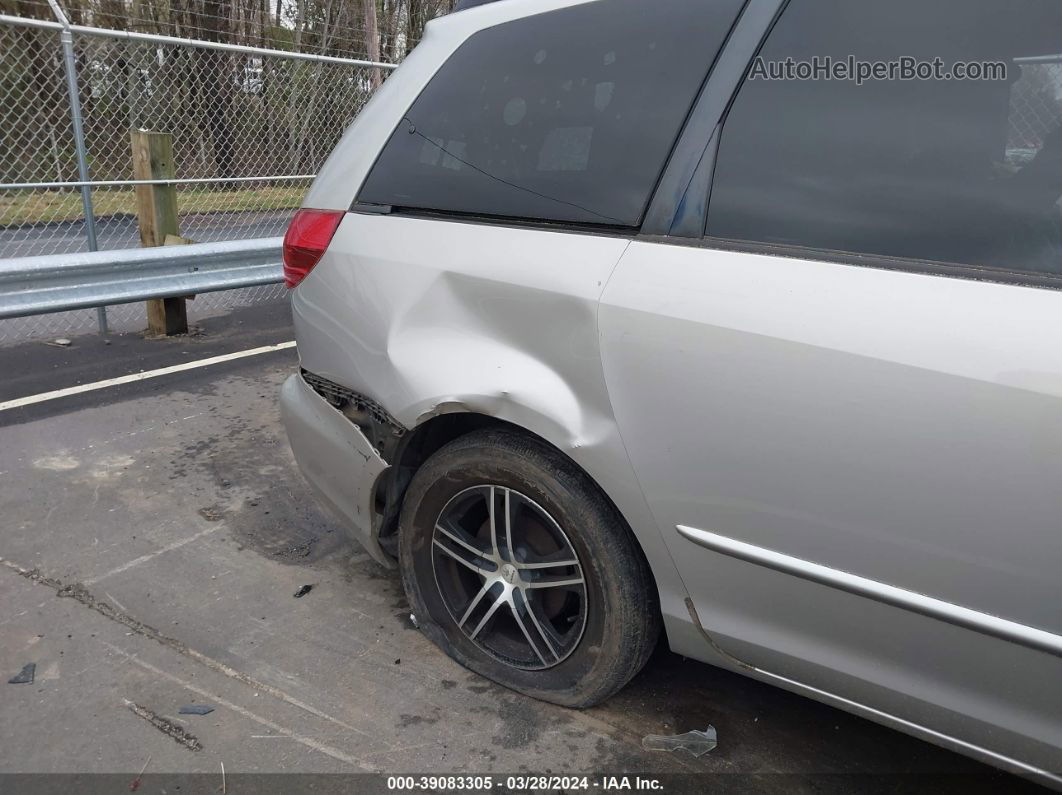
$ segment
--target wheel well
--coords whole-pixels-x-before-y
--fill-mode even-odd
[[[376,493],[376,509],[381,516],[379,536],[381,547],[390,554],[396,555],[398,520],[404,495],[416,471],[430,456],[449,442],[474,431],[489,427],[509,427],[523,431],[517,426],[490,416],[471,412],[458,412],[433,417],[406,434],[396,451],[385,481],[378,485]]]
[[[396,451],[390,468],[384,476],[385,482],[378,484],[376,493],[377,511],[382,516],[379,535],[380,547],[393,557],[397,558],[399,516],[406,491],[416,471],[431,455],[450,442],[471,432],[490,427],[509,428],[536,438],[556,449],[548,440],[518,425],[487,415],[470,412],[457,412],[434,417],[418,426],[405,435]],[[632,533],[635,544],[650,572],[650,581],[654,590],[653,596],[659,609],[660,601],[655,575],[636,536]],[[626,519],[608,494],[598,486],[604,499],[608,501],[622,522],[626,525]]]
[[[381,518],[378,538],[382,548],[396,558],[399,516],[406,491],[415,473],[430,456],[450,442],[473,431],[493,427],[507,428],[536,438],[556,449],[548,440],[516,424],[487,415],[471,412],[456,412],[433,417],[405,434],[394,454],[394,459],[376,490],[376,509]],[[601,493],[624,522],[623,514],[602,488]],[[637,547],[642,548],[636,538]]]

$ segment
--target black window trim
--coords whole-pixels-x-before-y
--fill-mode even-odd
[[[736,240],[706,236],[701,238],[645,234],[635,237],[639,241],[715,251],[748,254],[904,272],[921,275],[957,278],[965,280],[1017,286],[1062,290],[1062,275],[1045,272],[1011,270],[995,266],[983,266],[815,248],[792,245]]]
[[[347,211],[360,214],[389,215],[421,219],[518,228],[539,229],[546,231],[565,232],[634,239],[640,230],[637,226],[625,226],[601,224],[592,222],[560,221],[519,216],[494,215],[450,210],[442,210],[375,204],[355,201]]]
[[[506,215],[499,215],[396,205],[385,205],[365,202],[355,199],[347,211],[359,214],[388,215],[429,219],[459,223],[461,222],[525,228],[540,228],[548,230],[593,233],[632,238],[639,233],[640,227],[636,225],[621,225],[563,220],[555,220],[524,216]]]
[[[714,168],[714,158],[711,152],[713,132],[723,123],[731,105],[771,30],[790,0],[747,0],[727,36],[676,142],[644,215],[641,232],[648,235],[672,235],[674,228],[690,229],[698,221],[680,217],[687,207],[706,207]],[[701,212],[699,228],[703,230],[706,216]]]

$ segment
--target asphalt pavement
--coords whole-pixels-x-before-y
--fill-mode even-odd
[[[429,643],[409,621],[409,609],[395,570],[381,567],[350,542],[312,499],[295,466],[278,418],[277,393],[284,378],[298,367],[295,350],[288,349],[0,412],[0,775],[19,773],[112,773],[131,783],[137,773],[239,773],[702,774],[700,791],[787,792],[1011,792],[1034,788],[1011,776],[810,700],[658,650],[647,668],[619,695],[588,711],[567,710],[517,695],[464,670]],[[0,402],[293,339],[285,304],[258,306],[206,321],[195,336],[163,340],[82,337],[65,349],[33,344],[0,349]],[[704,756],[644,750],[642,738],[710,726],[718,730],[719,746]],[[30,662],[36,666],[32,684],[6,684]],[[189,704],[211,707],[207,715],[180,714]]]

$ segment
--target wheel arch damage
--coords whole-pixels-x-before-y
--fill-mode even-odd
[[[587,475],[630,528],[653,572],[658,600],[667,626],[677,619],[668,609],[673,601],[685,611],[685,591],[669,556],[655,542],[658,538],[654,528],[643,524],[639,533],[628,512],[632,503],[636,509],[645,503],[637,484],[617,476],[617,470],[611,470],[612,483],[621,483],[620,497],[627,503],[622,505],[596,474],[592,464],[606,460],[620,471],[629,464],[617,434],[604,433],[593,445],[588,445],[561,425],[556,418],[515,402],[511,394],[502,392],[489,396],[447,396],[421,403],[415,408],[402,414],[415,413],[414,421],[407,427],[369,398],[339,387],[348,397],[332,405],[367,437],[388,466],[379,475],[373,485],[375,511],[374,540],[392,559],[397,553],[399,519],[405,495],[416,472],[432,454],[450,442],[483,428],[507,428],[537,438],[565,456]],[[312,381],[315,377],[304,370],[303,375]],[[679,620],[689,621],[684,614]],[[647,511],[644,518],[651,521]]]
[[[450,223],[415,217],[370,215],[348,212],[321,262],[292,294],[292,310],[303,368],[352,390],[384,409],[402,433],[393,451],[378,448],[390,469],[380,476],[376,491],[381,546],[391,549],[402,497],[419,463],[452,438],[490,424],[509,424],[537,436],[571,459],[597,484],[632,529],[655,575],[665,613],[688,622],[683,586],[634,473],[616,423],[601,361],[598,330],[598,303],[605,284],[630,241],[622,238],[483,224]]]
[[[377,486],[377,507],[380,512],[378,535],[382,547],[393,554],[397,540],[398,519],[405,493],[416,471],[433,454],[447,444],[472,432],[487,428],[507,428],[539,439],[570,459],[593,480],[593,476],[555,441],[559,437],[565,437],[555,420],[502,399],[450,398],[435,403],[417,417],[413,427],[403,432],[401,439],[385,458],[390,466],[381,476]]]
[[[558,428],[553,420],[506,401],[492,400],[485,405],[475,400],[446,399],[437,403],[418,417],[416,425],[404,433],[388,460],[389,468],[381,475],[377,484],[378,540],[380,547],[395,557],[397,552],[399,519],[405,495],[416,472],[434,453],[451,442],[476,431],[491,428],[503,428],[537,439],[563,455],[577,467],[594,483],[622,521],[629,525],[620,507],[607,491],[579,461],[545,434]],[[649,560],[644,546],[632,529],[632,533]],[[660,586],[653,577],[658,605]]]

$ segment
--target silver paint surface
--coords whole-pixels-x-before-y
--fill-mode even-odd
[[[392,561],[380,549],[374,524],[374,491],[377,480],[387,466],[358,428],[309,387],[300,374],[294,374],[286,380],[281,390],[280,402],[282,419],[298,466],[318,500],[330,508],[357,541],[380,563],[390,566]]]

